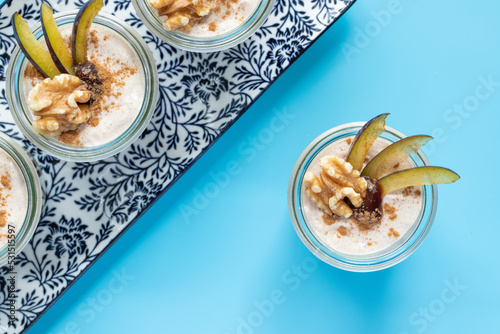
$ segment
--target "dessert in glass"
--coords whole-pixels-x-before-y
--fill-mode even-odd
[[[267,20],[276,0],[132,0],[135,9],[144,24],[163,41],[184,50],[199,52],[212,52],[227,49],[240,43],[252,35]]]
[[[143,131],[149,122],[156,106],[158,95],[158,76],[155,62],[150,50],[137,32],[116,17],[98,12],[103,6],[103,0],[91,0],[79,10],[53,14],[52,8],[44,2],[41,6],[41,22],[32,32],[21,16],[15,12],[12,20],[18,47],[13,52],[7,74],[7,99],[16,124],[28,139],[48,154],[68,161],[92,161],[109,157],[128,147]]]
[[[422,242],[432,226],[437,206],[437,184],[453,183],[460,178],[456,173],[446,168],[431,166],[420,148],[433,138],[423,135],[406,137],[400,132],[385,125],[386,114],[382,114],[366,123],[350,123],[333,128],[316,138],[302,153],[293,169],[288,191],[289,212],[296,231],[305,245],[320,259],[336,267],[351,271],[374,271],[389,267],[408,257]]]
[[[42,193],[39,178],[36,170],[30,158],[19,145],[10,138],[4,134],[0,132],[0,266],[7,265],[13,269],[15,255],[22,251],[31,238],[37,226],[39,219],[42,206]]]

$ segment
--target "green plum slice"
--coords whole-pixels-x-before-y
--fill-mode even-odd
[[[64,40],[61,35],[53,15],[53,9],[46,3],[42,3],[41,8],[41,21],[46,43],[51,56],[58,69],[63,73],[68,73],[74,76],[73,65],[73,60],[72,55]]]
[[[362,171],[361,176],[367,176],[377,180],[392,171],[393,167],[402,161],[408,158],[411,154],[415,154],[418,150],[433,138],[431,136],[423,135],[417,135],[404,138],[392,144],[384,149],[369,162]]]
[[[20,48],[26,57],[38,71],[46,77],[52,78],[60,73],[51,56],[49,51],[38,41],[30,30],[28,25],[19,13],[15,13],[12,17],[12,24],[14,31],[14,35]]]
[[[348,155],[347,160],[356,170],[360,171],[362,167],[367,154],[369,150],[372,146],[375,141],[385,130],[385,120],[389,113],[385,113],[375,117],[364,125],[357,134],[353,141]]]
[[[443,167],[425,166],[423,167],[418,167],[396,172],[379,179],[378,182],[382,190],[382,197],[393,191],[411,186],[417,186],[435,184],[448,184],[453,183],[461,177],[451,170]]]
[[[80,9],[75,18],[72,33],[72,49],[73,61],[75,65],[82,63],[87,62],[87,40],[88,32],[92,23],[94,19],[97,15],[104,5],[103,0],[90,0]]]

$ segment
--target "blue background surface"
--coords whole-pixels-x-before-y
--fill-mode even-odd
[[[28,333],[333,333],[498,333],[497,317],[500,313],[499,254],[498,176],[493,172],[500,161],[498,145],[500,97],[500,2],[494,0],[470,1],[401,1],[398,6],[390,6],[398,1],[360,0],[299,59],[195,165],[30,329]],[[427,239],[411,257],[394,267],[380,272],[361,274],[345,272],[316,260],[295,234],[288,214],[286,198],[288,181],[293,166],[301,151],[320,133],[342,123],[367,120],[382,112],[391,112],[387,124],[408,135],[426,133],[436,138],[426,151],[432,164],[450,167],[463,177],[454,185],[440,186],[438,211],[434,225]],[[287,117],[283,127],[274,127],[278,115]]]

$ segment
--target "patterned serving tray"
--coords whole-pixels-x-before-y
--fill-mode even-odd
[[[67,289],[194,163],[307,48],[353,4],[355,0],[278,0],[267,22],[249,40],[227,51],[208,54],[201,54],[179,51],[164,43],[145,28],[128,0],[106,0],[103,11],[114,14],[138,30],[148,44],[156,58],[160,81],[160,98],[151,122],[142,136],[124,152],[103,161],[92,163],[70,163],[61,161],[44,154],[25,139],[14,124],[9,111],[5,95],[5,74],[9,57],[15,45],[10,19],[16,10],[32,25],[39,20],[40,0],[7,0],[0,9],[0,130],[19,141],[34,158],[41,169],[41,180],[45,198],[45,203],[39,225],[30,243],[16,259],[15,327],[8,325],[11,301],[8,295],[8,267],[0,268],[0,333],[18,333],[26,331],[59,297]],[[58,11],[78,8],[87,0],[47,0],[49,4]]]

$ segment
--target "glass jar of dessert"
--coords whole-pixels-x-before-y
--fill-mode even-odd
[[[183,50],[198,52],[212,52],[224,50],[234,46],[249,38],[267,19],[275,4],[275,0],[201,0],[197,1],[189,0],[132,0],[133,5],[140,19],[152,32],[165,42]]]
[[[6,265],[13,266],[14,257],[27,245],[34,233],[39,221],[42,204],[42,193],[39,178],[36,170],[30,158],[21,147],[10,138],[4,134],[0,132],[0,266]]]
[[[326,263],[345,270],[360,272],[380,270],[395,265],[413,253],[426,237],[433,223],[437,207],[437,184],[456,182],[459,176],[445,168],[429,166],[429,161],[419,148],[433,138],[426,136],[407,137],[400,132],[385,125],[386,114],[377,117],[367,123],[358,122],[345,124],[334,128],[317,137],[301,154],[293,169],[288,188],[288,205],[291,218],[297,234],[310,251]]]
[[[53,15],[52,9],[44,3],[41,8],[41,22],[31,31],[20,15],[14,13],[13,20],[14,31],[19,45],[14,49],[7,71],[6,92],[10,110],[18,127],[29,140],[45,152],[60,159],[71,161],[93,161],[106,158],[123,150],[141,135],[151,118],[157,103],[159,87],[157,69],[152,53],[140,35],[124,22],[112,15],[98,13],[103,4],[103,0],[91,0],[79,10],[64,12]]]

